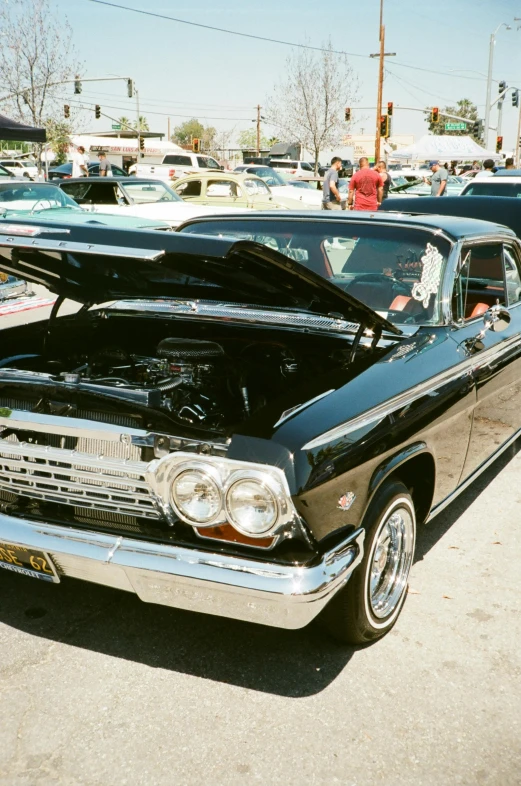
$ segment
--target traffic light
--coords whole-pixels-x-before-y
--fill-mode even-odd
[[[381,115],[380,120],[380,136],[386,138],[389,136],[389,119],[388,115]]]
[[[133,81],[132,79],[128,79],[127,81],[127,85],[128,97],[131,98],[133,97]]]
[[[507,85],[506,81],[503,80],[499,82],[498,88],[499,94],[500,94],[504,93],[507,89]]]
[[[200,139],[198,138],[193,138],[192,143],[192,149],[194,153],[199,153],[200,151]]]
[[[345,110],[345,122],[350,122],[351,118],[351,109],[350,107],[346,107]]]
[[[66,104],[64,106],[64,117],[67,119],[71,118],[70,117],[70,106]]]
[[[140,137],[140,143],[139,141],[140,150],[143,151],[144,151],[145,147],[145,139],[142,137]]]
[[[516,89],[512,91],[512,106],[516,108],[520,107],[519,106],[519,91],[520,90]]]
[[[390,118],[393,114],[393,102],[388,102],[387,107],[387,113]]]
[[[95,117],[96,119],[100,119],[101,115],[101,108],[99,105],[95,105]]]
[[[74,85],[74,93],[77,94],[81,94],[82,90],[82,86],[79,75],[76,75]]]
[[[483,121],[481,120],[477,120],[473,122],[472,131],[472,135],[477,138],[481,138],[483,134]]]
[[[501,149],[502,151],[503,141],[503,137],[501,136],[497,136],[496,143],[496,153],[500,153]]]
[[[439,111],[438,107],[433,107],[431,111],[431,122],[434,123],[439,123]]]

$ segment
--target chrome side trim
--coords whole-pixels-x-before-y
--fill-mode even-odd
[[[301,404],[287,410],[283,412],[278,421],[274,424],[273,429],[280,425],[288,419],[293,415],[303,410],[312,404],[323,398],[333,392],[334,392],[334,389],[330,389],[307,401]]]
[[[149,261],[156,261],[166,254],[163,250],[124,247],[101,244],[94,244],[48,239],[32,238],[28,239],[20,236],[0,236],[0,247],[12,247],[40,251],[51,251],[63,253],[77,253],[93,255],[114,256],[131,258]],[[19,260],[18,265],[22,265],[23,261]]]
[[[499,458],[501,454],[517,440],[521,437],[521,429],[520,429],[504,443],[484,462],[448,496],[434,507],[432,509],[426,521],[427,524],[430,521],[447,507],[481,475],[492,464]]]
[[[176,546],[164,545],[59,526],[0,514],[0,540],[7,543],[45,551],[57,566],[60,574],[136,593],[143,601],[294,630],[303,627],[319,614],[334,594],[344,586],[362,559],[365,530],[358,529],[333,548],[325,553],[311,566],[285,565]]]
[[[300,449],[309,450],[345,436],[356,430],[381,420],[399,409],[412,403],[425,395],[431,394],[441,387],[461,377],[472,375],[473,371],[491,363],[521,344],[521,335],[518,334],[502,342],[478,353],[457,365],[431,378],[371,409],[309,441]]]

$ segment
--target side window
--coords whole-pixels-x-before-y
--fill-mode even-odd
[[[207,185],[206,196],[209,197],[238,197],[242,196],[241,188],[234,181],[222,180],[209,180]]]
[[[191,181],[185,182],[176,187],[175,190],[178,195],[183,198],[188,197],[197,197],[201,195],[201,180],[193,180]]]
[[[519,257],[517,250],[512,246],[504,245],[504,253],[505,275],[508,300],[508,304],[511,305],[521,301],[521,280],[520,269],[521,269]]]
[[[460,270],[455,282],[453,297],[453,315],[458,320],[469,320],[480,316],[492,306],[497,304],[506,305],[505,270],[503,260],[503,245],[499,244],[492,244],[472,246],[463,249],[460,261]]]
[[[81,198],[85,198],[86,195],[90,187],[88,181],[84,183],[83,182],[73,183],[64,183],[61,187],[64,192],[74,199]]]

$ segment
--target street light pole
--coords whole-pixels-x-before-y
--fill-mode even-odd
[[[256,135],[257,149],[257,157],[260,157],[261,137],[261,113],[260,115],[261,106],[258,104],[256,108],[257,112],[257,131]]]
[[[489,133],[490,119],[491,99],[493,64],[495,41],[497,33],[501,27],[505,26],[507,30],[512,30],[511,26],[502,22],[490,36],[489,53],[489,58],[487,80],[487,87],[485,108],[484,129],[484,138],[485,148],[489,150]]]

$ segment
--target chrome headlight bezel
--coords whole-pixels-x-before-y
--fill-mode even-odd
[[[224,503],[227,520],[237,531],[246,536],[264,538],[271,535],[277,528],[281,515],[281,510],[285,508],[284,501],[284,493],[279,483],[268,473],[257,470],[242,470],[231,474],[224,488]],[[235,486],[240,482],[253,481],[263,488],[266,489],[273,499],[275,508],[275,520],[268,528],[260,532],[253,532],[242,526],[235,520],[229,500],[229,496]]]
[[[176,467],[169,479],[169,502],[178,517],[186,523],[200,528],[213,526],[224,521],[224,499],[222,481],[219,472],[211,465],[207,462],[185,462]],[[219,497],[220,503],[218,511],[213,516],[208,519],[199,520],[191,517],[183,511],[175,497],[175,483],[180,477],[189,472],[198,473],[205,478],[216,487]]]

